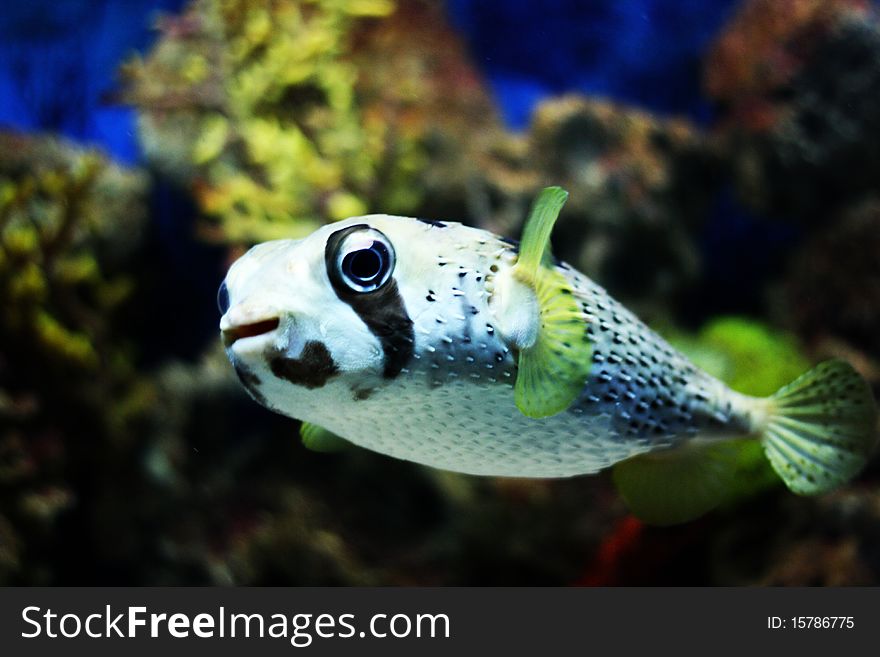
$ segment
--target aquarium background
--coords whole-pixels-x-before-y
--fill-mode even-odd
[[[880,583],[880,470],[876,458],[853,483],[820,498],[797,498],[778,483],[758,450],[745,455],[729,503],[699,520],[679,527],[649,528],[628,514],[608,475],[549,481],[479,478],[440,472],[353,448],[330,454],[310,452],[299,443],[297,423],[257,407],[239,386],[218,342],[215,292],[229,264],[255,241],[307,233],[323,223],[370,211],[459,220],[515,237],[535,192],[552,183],[572,193],[554,238],[555,252],[593,277],[704,367],[742,392],[767,395],[821,359],[844,356],[880,391],[880,18],[873,3],[851,0],[596,1],[380,0],[131,0],[14,3],[0,20],[0,554],[0,584],[243,584],[855,585]]]

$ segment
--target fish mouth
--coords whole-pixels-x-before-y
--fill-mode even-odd
[[[226,348],[230,348],[233,344],[239,340],[266,335],[276,330],[280,324],[280,319],[276,317],[263,320],[256,322],[230,327],[222,331],[223,342]]]

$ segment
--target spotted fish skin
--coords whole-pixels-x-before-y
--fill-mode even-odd
[[[530,477],[560,477],[592,473],[635,455],[678,447],[689,442],[749,435],[761,421],[761,401],[740,395],[693,365],[593,282],[564,263],[557,264],[581,310],[585,334],[590,344],[591,368],[580,395],[565,411],[543,419],[526,418],[515,405],[513,391],[517,375],[517,351],[499,329],[496,281],[517,263],[517,245],[487,232],[457,224],[371,214],[324,227],[304,240],[272,242],[256,247],[233,266],[226,280],[231,305],[220,322],[225,335],[246,335],[239,327],[258,326],[268,318],[277,320],[277,329],[227,341],[227,352],[244,385],[257,401],[276,411],[321,426],[354,443],[385,454],[439,468],[473,474]],[[349,294],[332,281],[334,235],[367,229],[381,232],[393,247],[397,260],[383,298]]]

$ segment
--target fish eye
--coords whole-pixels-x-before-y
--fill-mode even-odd
[[[224,280],[219,287],[217,294],[217,305],[221,316],[225,314],[229,308],[229,303],[230,305],[228,290],[225,280]]]
[[[390,279],[395,263],[394,250],[387,238],[377,230],[366,228],[348,234],[339,242],[334,259],[335,277],[351,290],[360,293],[372,292],[379,289]]]

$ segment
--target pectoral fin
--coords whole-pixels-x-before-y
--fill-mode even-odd
[[[304,446],[312,451],[321,452],[339,452],[352,444],[326,429],[317,425],[307,422],[301,422],[300,435]]]
[[[511,313],[527,305],[534,307],[533,325],[528,330],[512,331],[522,339],[519,345],[518,373],[515,387],[515,401],[520,411],[528,417],[539,418],[551,416],[568,408],[581,392],[589,374],[591,349],[585,330],[585,319],[568,281],[553,265],[550,250],[550,233],[568,194],[558,186],[543,189],[536,201],[525,226],[518,260],[510,283],[511,297],[517,300]],[[530,300],[530,304],[524,304],[524,299]]]

